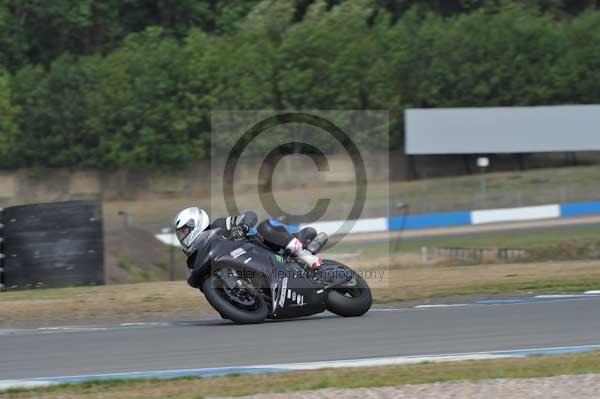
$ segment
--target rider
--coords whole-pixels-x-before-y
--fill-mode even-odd
[[[240,239],[246,236],[250,230],[257,222],[256,212],[248,211],[241,215],[215,219],[211,225],[209,216],[203,209],[196,207],[190,207],[179,212],[175,218],[174,225],[177,237],[186,255],[190,257],[194,251],[193,244],[203,231],[220,228],[224,230],[226,238],[235,239]],[[259,224],[257,230],[259,235],[266,244],[277,249],[283,248],[293,256],[297,257],[308,266],[314,269],[319,267],[323,261],[316,253],[322,248],[327,240],[327,236],[323,233],[317,235],[315,229],[308,227],[299,231],[295,236],[289,233],[282,224],[273,219],[269,219]]]

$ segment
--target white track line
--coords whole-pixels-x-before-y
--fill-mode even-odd
[[[432,304],[428,305],[419,305],[415,306],[415,309],[428,308],[437,308],[456,307],[463,307],[473,305],[471,304]]]
[[[569,298],[591,298],[595,296],[585,293],[583,294],[555,294],[539,295],[535,296],[535,298],[546,299],[550,299],[554,298],[558,299]]]
[[[14,389],[28,389],[41,388],[48,387],[54,385],[58,385],[57,383],[46,381],[24,380],[0,380],[0,392],[5,390]]]

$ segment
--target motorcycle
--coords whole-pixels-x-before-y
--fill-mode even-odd
[[[187,281],[190,286],[201,290],[210,304],[224,319],[228,319],[240,324],[262,323],[267,319],[285,319],[302,317],[321,313],[327,310],[339,316],[350,317],[360,316],[368,311],[372,303],[370,287],[362,277],[347,266],[332,260],[326,260],[317,270],[309,270],[298,260],[266,246],[252,237],[239,240],[226,239],[219,229],[204,231],[196,240],[194,257],[188,264],[190,268]]]

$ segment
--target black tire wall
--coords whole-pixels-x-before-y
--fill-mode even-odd
[[[4,227],[1,231],[4,238],[3,247],[4,257],[4,284],[7,289],[23,289],[37,287],[57,287],[104,284],[103,249],[102,207],[100,202],[90,201],[71,201],[55,203],[18,206],[3,209],[2,216]]]

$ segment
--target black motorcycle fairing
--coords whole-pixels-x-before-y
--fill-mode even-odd
[[[188,283],[191,287],[200,289],[205,278],[210,272],[211,259],[213,255],[212,247],[210,243],[222,236],[222,229],[211,229],[201,233],[196,240],[188,256],[188,266],[191,270],[187,280]]]
[[[281,319],[301,317],[315,314],[323,312],[326,308],[325,300],[327,294],[319,285],[314,283],[303,274],[294,274],[293,273],[279,281],[273,297],[273,303],[269,318],[276,319]]]
[[[250,241],[235,241],[227,238],[225,234],[226,230],[218,228],[209,230],[201,233],[195,242],[192,250],[194,259],[190,274],[187,280],[188,284],[195,288],[201,288],[203,282],[209,274],[214,274],[225,273],[232,267],[240,271],[250,271],[257,277],[269,274],[274,274],[271,258],[274,254],[267,249]],[[240,264],[239,260],[245,262]]]
[[[324,284],[326,290],[336,287],[351,284],[355,274],[352,270],[346,267],[342,267],[339,263],[326,260],[324,262],[318,269],[314,271],[314,274],[322,284]]]
[[[194,262],[194,267],[188,279],[188,284],[195,288],[200,288],[207,277],[212,274],[224,280],[226,284],[233,284],[237,278],[251,280],[255,287],[262,290],[269,299],[270,305],[269,318],[286,318],[299,317],[322,312],[325,308],[325,298],[326,294],[319,284],[312,281],[294,261],[285,258],[269,249],[250,240],[242,241],[237,241],[226,239],[218,228],[201,234],[194,247],[197,252]]]
[[[241,246],[238,242],[232,251],[215,251],[222,255],[213,260],[212,269],[229,274],[232,268],[236,272],[241,273],[240,277],[247,277],[252,279],[253,283],[257,288],[261,288],[269,294],[270,304],[269,318],[275,319],[300,317],[319,313],[325,310],[325,303],[326,291],[322,289],[320,284],[312,281],[303,270],[292,261],[287,259],[251,242],[245,242]]]
[[[241,273],[241,277],[252,279],[256,284],[263,280],[265,284],[256,288],[267,288],[273,276],[285,273],[285,265],[275,265],[272,260],[274,254],[270,251],[250,241],[215,240],[211,244],[214,255],[210,261],[210,266],[211,272],[215,275],[234,272]]]

